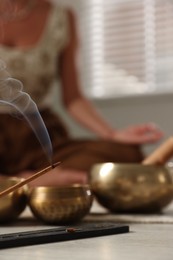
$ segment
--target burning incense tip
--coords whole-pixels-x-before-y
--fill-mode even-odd
[[[57,163],[52,164],[52,169],[56,168],[61,162],[57,162]]]

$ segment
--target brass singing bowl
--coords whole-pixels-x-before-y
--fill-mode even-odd
[[[38,219],[46,223],[51,224],[68,224],[80,221],[90,210],[93,200],[93,196],[89,185],[71,185],[73,186],[55,187],[39,187],[31,188],[28,193],[28,204],[34,216]]]
[[[0,198],[0,223],[8,222],[17,219],[17,218],[24,210],[27,204],[27,194],[26,196],[27,191],[27,187],[26,185],[22,187]],[[16,184],[22,180],[23,179],[15,177],[11,177],[5,179],[0,182],[0,192],[5,190],[5,189],[10,187]]]
[[[165,207],[173,200],[173,188],[172,179],[169,171],[166,167],[150,165],[132,164],[100,163],[102,164],[97,164],[92,167],[90,173],[90,183],[92,191],[99,203],[110,211],[116,213],[116,212],[123,213],[153,213],[161,211]]]

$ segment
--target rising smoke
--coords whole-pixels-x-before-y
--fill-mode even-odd
[[[0,102],[1,104],[9,106],[13,108],[13,111],[15,111],[21,114],[26,120],[27,121],[34,132],[40,143],[49,160],[49,161],[52,165],[52,156],[53,154],[51,141],[46,127],[42,118],[35,103],[31,98],[26,92],[23,92],[23,85],[19,80],[12,78],[6,69],[6,65],[1,59],[0,61]]]

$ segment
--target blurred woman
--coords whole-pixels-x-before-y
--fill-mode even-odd
[[[0,21],[1,27],[0,50],[0,57],[4,60],[11,75],[22,82],[24,86],[24,91],[28,93],[37,105],[50,135],[54,151],[53,156],[53,162],[62,161],[61,166],[53,170],[51,175],[46,175],[32,182],[31,185],[58,185],[70,183],[86,183],[89,169],[95,163],[110,161],[113,162],[139,162],[144,158],[140,148],[144,144],[156,142],[162,138],[163,133],[152,124],[147,123],[138,125],[130,126],[125,129],[115,129],[105,121],[92,104],[83,94],[79,84],[77,67],[75,60],[79,45],[76,26],[76,20],[72,11],[67,10],[60,6],[55,6],[48,1],[44,0],[0,0]],[[13,175],[27,177],[37,170],[47,166],[48,162],[46,157],[37,139],[25,120],[19,120],[11,116],[6,107],[0,107],[0,172],[5,176],[9,176]],[[62,100],[65,108],[74,120],[94,133],[96,137],[92,139],[76,139],[71,138],[69,130],[64,124],[63,120],[53,109],[53,105],[50,98],[53,82],[61,81]]]

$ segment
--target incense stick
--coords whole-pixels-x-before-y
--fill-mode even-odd
[[[12,192],[28,183],[41,176],[44,174],[45,174],[56,167],[61,163],[59,162],[58,162],[54,164],[46,168],[45,168],[42,170],[23,180],[20,182],[8,188],[1,192],[0,193],[0,197],[4,196],[10,193],[11,192]]]

